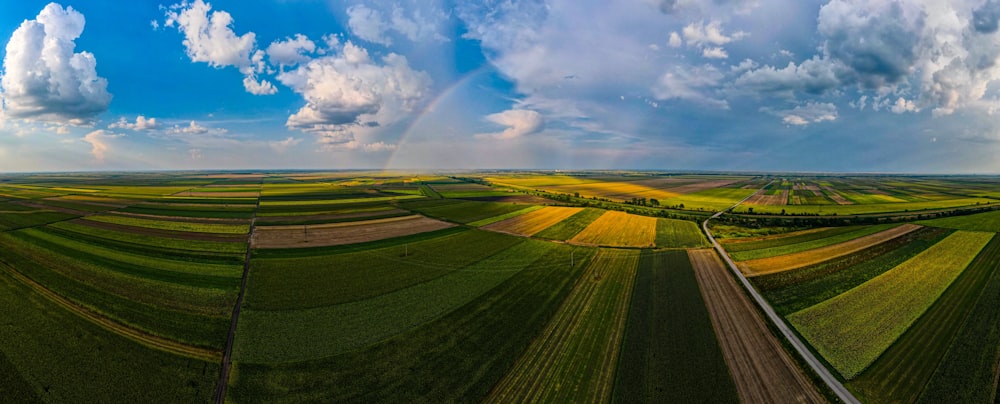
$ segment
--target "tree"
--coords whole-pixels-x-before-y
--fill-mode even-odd
[[[651,206],[658,207],[660,204],[659,200],[655,198],[648,199]]]

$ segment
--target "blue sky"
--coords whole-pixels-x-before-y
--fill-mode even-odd
[[[609,3],[602,1],[415,1],[233,0],[166,2],[94,0],[56,3],[29,1],[0,2],[1,57],[0,171],[292,168],[477,168],[769,170],[958,173],[1000,173],[1000,23],[1000,3],[991,0],[897,1],[634,0]]]

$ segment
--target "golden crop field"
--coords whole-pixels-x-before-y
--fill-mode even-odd
[[[573,243],[604,246],[631,247],[653,247],[655,243],[657,219],[652,217],[633,215],[617,211],[608,211],[569,241]]]
[[[905,224],[883,231],[836,244],[795,253],[746,261],[739,263],[740,269],[748,276],[754,276],[775,273],[805,267],[857,252],[869,247],[901,236],[921,228],[921,226],[912,224]]]
[[[548,228],[570,217],[584,208],[556,207],[545,207],[545,208],[531,212],[505,220],[481,227],[485,229],[505,233],[527,236],[531,236]]]

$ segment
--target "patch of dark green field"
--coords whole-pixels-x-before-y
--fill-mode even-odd
[[[641,255],[616,377],[613,401],[621,403],[698,402],[737,402],[739,398],[718,343],[686,250],[654,252],[646,250]]]
[[[593,250],[576,248],[577,264],[571,269],[565,259],[571,246],[558,245],[553,251],[482,296],[437,320],[367,348],[322,360],[274,365],[237,363],[230,389],[230,398],[237,402],[252,401],[296,402],[315,401],[344,402],[477,402],[483,399],[545,325],[571,290]]]
[[[524,209],[530,206],[526,204],[518,204],[495,202],[487,202],[445,199],[435,199],[431,200],[399,202],[401,208],[417,212],[433,218],[464,224],[502,215]]]
[[[41,402],[206,402],[210,400],[219,372],[219,364],[181,357],[151,349],[94,325],[46,299],[10,276],[7,268],[0,267],[0,306],[17,315],[3,316],[0,322],[0,400],[22,403]]]

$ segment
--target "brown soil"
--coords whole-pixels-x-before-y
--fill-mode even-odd
[[[810,380],[771,332],[750,300],[738,285],[714,251],[710,249],[688,250],[694,269],[720,345],[742,403],[822,403],[826,401],[819,393]]]
[[[312,225],[277,226],[257,227],[254,232],[252,245],[256,248],[293,248],[337,245],[359,243],[432,231],[455,226],[455,225],[417,215],[353,222]]]
[[[76,219],[73,223],[90,227],[126,233],[141,235],[179,239],[203,241],[236,242],[245,242],[248,238],[244,235],[238,235],[211,233],[189,232],[131,226],[97,221]]]

